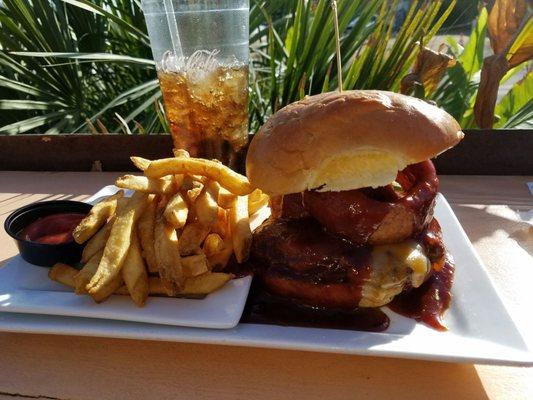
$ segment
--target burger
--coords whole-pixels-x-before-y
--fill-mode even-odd
[[[271,117],[253,138],[246,159],[247,174],[252,184],[271,196],[271,217],[255,231],[250,258],[263,289],[273,296],[307,307],[323,310],[349,310],[375,308],[387,305],[397,312],[425,322],[438,329],[445,329],[440,318],[449,305],[454,266],[443,245],[440,227],[433,214],[439,183],[431,159],[457,144],[464,136],[458,123],[448,114],[439,108],[419,99],[384,91],[345,91],[340,93],[327,93],[309,97],[285,107]]]

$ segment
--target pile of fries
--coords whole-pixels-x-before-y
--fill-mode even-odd
[[[231,170],[217,161],[193,158],[184,150],[175,150],[173,158],[152,161],[138,157],[130,157],[135,166],[144,172],[144,176],[126,175],[116,180],[116,187],[134,190],[132,197],[125,197],[122,190],[96,204],[72,233],[77,243],[86,243],[81,260],[81,270],[64,264],[57,264],[48,272],[51,279],[74,288],[75,294],[88,294],[98,303],[113,294],[129,294],[137,306],[144,306],[148,295],[201,298],[221,287],[233,277],[224,271],[233,253],[239,264],[247,260],[252,240],[249,217],[268,203],[268,196],[251,186],[247,178]]]

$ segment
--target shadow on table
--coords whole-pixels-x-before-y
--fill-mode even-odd
[[[1,193],[11,194],[16,193],[27,193],[53,195],[63,195],[70,194],[78,196],[85,195],[91,195],[96,192],[104,186],[113,184],[116,178],[122,174],[118,172],[56,172],[8,171],[0,171],[0,200],[1,198]]]
[[[505,231],[511,239],[515,241],[526,251],[530,254],[533,254],[533,228],[528,223],[511,219],[513,211],[503,206],[483,206],[453,205],[453,209],[472,243],[475,243],[484,238],[492,236],[497,231]],[[498,211],[503,214],[509,215],[509,219],[502,215],[495,215]]]
[[[23,205],[29,204],[35,202],[40,202],[54,200],[73,200],[80,197],[79,195],[69,194],[60,194],[38,195],[28,194],[24,193],[20,193],[4,198],[0,198],[0,216],[6,216],[17,209]]]
[[[59,398],[138,399],[166,398],[217,399],[329,399],[489,399],[474,366],[448,363],[331,354],[195,344],[45,335],[7,334],[0,334],[3,364],[8,367],[0,378],[0,389],[24,393],[31,392]],[[55,371],[43,379],[43,371]],[[24,371],[24,379],[16,375],[18,371]]]

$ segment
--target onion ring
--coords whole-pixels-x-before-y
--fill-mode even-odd
[[[438,179],[432,162],[428,160],[407,167],[398,173],[397,182],[402,186],[399,194],[391,185],[375,189],[367,188],[337,192],[326,192],[308,191],[304,192],[304,204],[309,213],[323,225],[327,231],[350,241],[355,244],[387,244],[400,242],[419,234],[427,225],[431,221],[435,199],[438,189]]]

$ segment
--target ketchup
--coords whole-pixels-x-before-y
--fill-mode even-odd
[[[85,216],[84,214],[76,213],[62,213],[60,214],[54,214],[40,218],[30,224],[21,231],[18,236],[24,240],[44,244],[60,244],[69,242],[73,240],[72,232]]]

